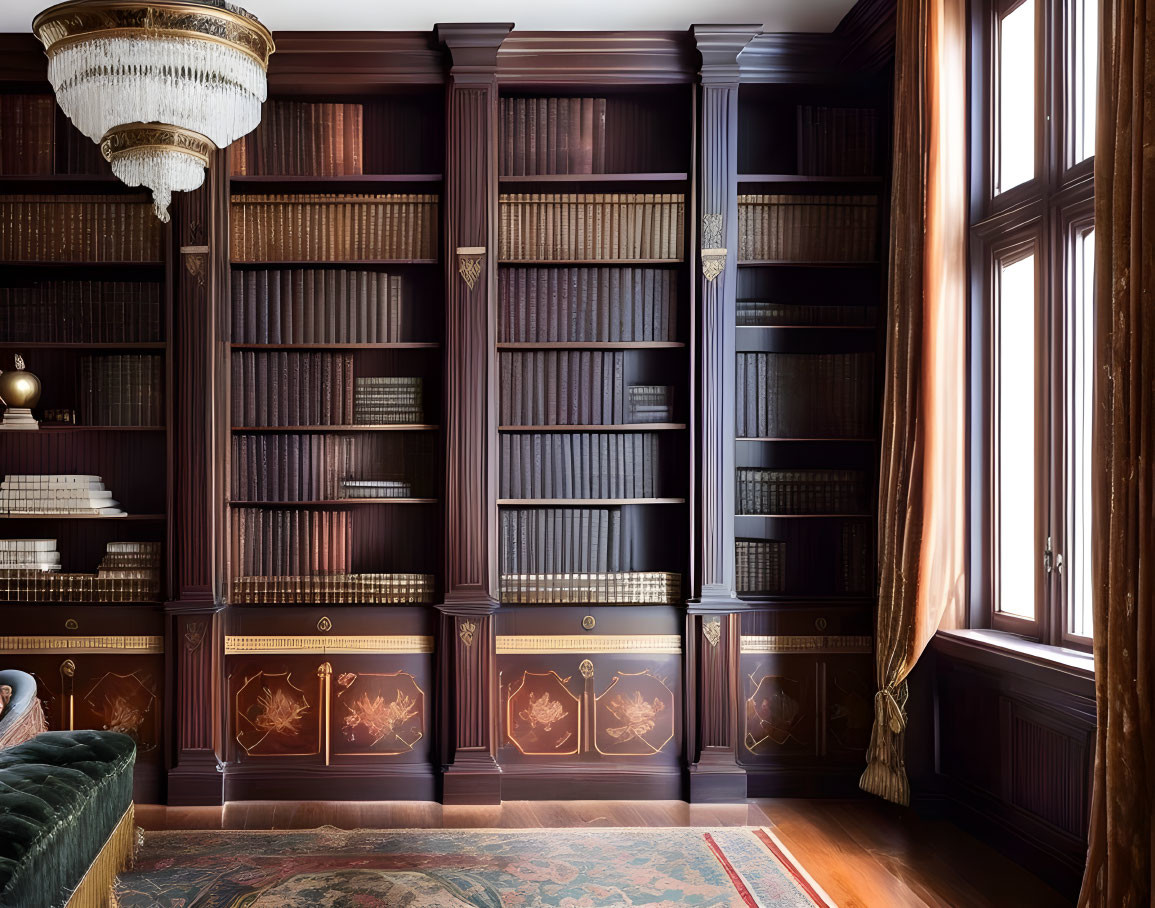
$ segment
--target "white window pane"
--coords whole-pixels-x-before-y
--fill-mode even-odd
[[[1074,160],[1070,163],[1077,164],[1095,153],[1095,135],[1098,47],[1098,0],[1076,0],[1074,7],[1072,73],[1073,85],[1067,86],[1073,101],[1072,119],[1073,124]]]
[[[1068,633],[1088,637],[1092,634],[1091,525],[1091,455],[1093,396],[1094,280],[1094,231],[1090,230],[1076,238],[1068,321],[1068,435],[1066,443],[1070,506],[1068,510],[1068,556],[1066,565],[1068,597]]]
[[[1035,536],[1036,497],[1035,492],[1035,258],[1031,255],[1005,264],[999,263],[996,270],[997,332],[996,341],[997,373],[996,396],[998,419],[997,473],[998,569],[997,607],[1000,612],[1027,618],[1035,618],[1035,579],[1040,553]]]
[[[998,114],[996,194],[1034,178],[1035,172],[1035,0],[1025,1],[1001,19],[999,25],[997,98]]]

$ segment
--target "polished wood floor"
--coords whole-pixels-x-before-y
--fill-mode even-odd
[[[147,830],[207,828],[250,829],[307,829],[329,824],[342,828],[543,828],[609,826],[625,827],[754,825],[770,827],[841,908],[903,908],[907,906],[1048,908],[1067,904],[1054,889],[948,822],[923,819],[912,812],[874,801],[771,799],[732,805],[695,805],[666,801],[507,802],[496,807],[448,807],[437,804],[402,802],[236,802],[221,808],[183,808],[137,805],[137,822]]]

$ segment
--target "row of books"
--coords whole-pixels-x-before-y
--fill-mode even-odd
[[[304,102],[280,100],[267,100],[263,107],[260,125],[254,131],[238,140],[231,149],[232,174],[237,175],[345,176],[362,174],[363,170],[363,105],[359,103]]]
[[[630,511],[617,507],[512,507],[501,509],[499,547],[501,574],[516,574],[629,571],[634,568],[630,521]]]
[[[849,519],[840,522],[840,545],[838,555],[837,591],[842,594],[859,595],[871,592],[876,568],[874,553],[872,526],[864,519]]]
[[[352,353],[287,351],[233,351],[232,356],[231,395],[233,426],[305,426],[348,425],[354,422],[354,396],[353,357]]]
[[[633,385],[628,388],[628,396],[626,418],[627,422],[640,424],[669,422],[673,419],[674,393],[673,386],[655,385]]]
[[[232,273],[232,339],[234,343],[255,344],[323,344],[399,342],[406,337],[402,299],[402,279],[400,275],[347,269],[244,269]]]
[[[79,422],[84,425],[107,426],[162,426],[164,422],[164,405],[163,356],[151,354],[116,354],[118,355],[82,356],[79,362]]]
[[[557,261],[679,261],[683,258],[684,196],[680,194],[609,193],[593,194],[534,194],[501,194],[499,201],[499,259],[508,262]]]
[[[808,175],[871,176],[879,174],[878,138],[879,112],[872,108],[853,108],[798,105],[797,110],[797,147],[798,173]]]
[[[502,175],[582,174],[604,173],[606,164],[606,98],[559,97],[517,98],[502,97],[500,101],[501,151],[500,163]]]
[[[420,424],[424,422],[423,396],[423,380],[418,377],[371,376],[355,378],[354,401],[354,423],[362,425],[381,425]]]
[[[677,339],[677,272],[668,268],[626,267],[511,267],[499,270],[499,341],[504,342],[572,342],[673,341]]]
[[[118,508],[119,502],[112,498],[112,492],[106,489],[100,476],[85,474],[8,474],[0,484],[0,515],[71,515],[97,517],[123,517],[126,513]]]
[[[504,351],[499,352],[500,422],[504,425],[587,425],[622,424],[627,421],[627,389],[625,375],[625,353],[621,351],[576,350]]]
[[[57,539],[0,539],[0,570],[59,571],[61,559],[60,553],[57,548]]]
[[[161,312],[161,285],[156,282],[128,281],[62,281],[50,280],[0,288],[0,336],[8,342],[91,343],[159,342],[164,339]]]
[[[274,433],[251,434],[235,433],[232,440],[231,498],[235,501],[285,501],[302,502],[348,498],[367,498],[411,497],[413,484],[422,489],[434,486],[436,457],[434,437],[428,433],[390,433],[349,435]]]
[[[584,572],[575,573],[503,574],[500,579],[500,600],[506,604],[674,604],[681,600],[681,574],[665,572]]]
[[[750,540],[738,539],[735,543],[735,576],[736,590],[742,594],[763,594],[767,595],[780,594],[785,591],[785,554],[786,544],[778,540]]]
[[[254,262],[436,260],[438,256],[438,196],[427,194],[368,195],[364,194],[233,195],[230,220],[231,255],[234,262]]]
[[[163,258],[161,222],[155,216],[151,201],[134,195],[0,195],[0,261],[19,262],[161,262]]]
[[[736,435],[745,438],[868,438],[875,432],[874,356],[868,353],[793,354],[777,353],[737,353],[735,388]]]
[[[155,601],[159,595],[159,581],[143,579],[120,579],[82,573],[47,573],[31,570],[0,570],[0,601],[17,602],[88,602],[115,603]]]
[[[661,468],[659,439],[656,433],[598,433],[576,432],[572,433],[505,433],[501,435],[499,497],[507,499],[554,498],[656,498],[661,485]]]
[[[350,571],[352,560],[351,514],[347,511],[302,508],[282,509],[246,507],[237,507],[230,510],[231,530],[231,563],[233,576],[295,576],[346,573]]]
[[[0,133],[0,175],[106,174],[110,172],[97,144],[91,141],[58,112],[54,97],[49,94],[0,94],[0,121],[5,127]]]
[[[858,470],[791,470],[748,468],[737,468],[737,505],[739,514],[832,514],[862,512],[870,506],[865,472]]]
[[[0,600],[58,602],[86,601],[107,602],[135,602],[155,600],[160,594],[160,542],[109,542],[96,574],[60,572],[60,557],[55,539],[0,539]]]
[[[873,195],[742,195],[738,197],[738,261],[871,262],[877,259],[878,225],[878,198]]]
[[[789,326],[870,326],[876,323],[877,307],[869,305],[776,303],[767,301],[738,299],[736,306],[736,323],[738,327]]]
[[[267,604],[272,605],[325,604],[367,605],[384,604],[416,604],[433,602],[435,579],[431,574],[379,573],[330,573],[314,575],[292,576],[246,576],[234,578],[232,585],[231,605]]]

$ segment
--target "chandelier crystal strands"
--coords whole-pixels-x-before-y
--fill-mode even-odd
[[[226,147],[258,126],[267,92],[267,64],[275,48],[270,31],[251,14],[223,0],[153,0],[147,3],[128,0],[71,0],[47,9],[34,18],[32,28],[48,55],[48,76],[61,109],[85,135],[99,144],[115,175],[127,185],[151,188],[157,216],[167,223],[172,192],[199,188],[212,151]]]

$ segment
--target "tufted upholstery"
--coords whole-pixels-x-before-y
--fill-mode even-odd
[[[45,730],[43,711],[37,695],[36,681],[30,674],[15,670],[2,670],[0,674],[0,748],[22,743]]]
[[[65,903],[131,803],[135,746],[132,738],[118,733],[97,731],[46,732],[29,741],[0,752],[0,906],[57,906]]]

